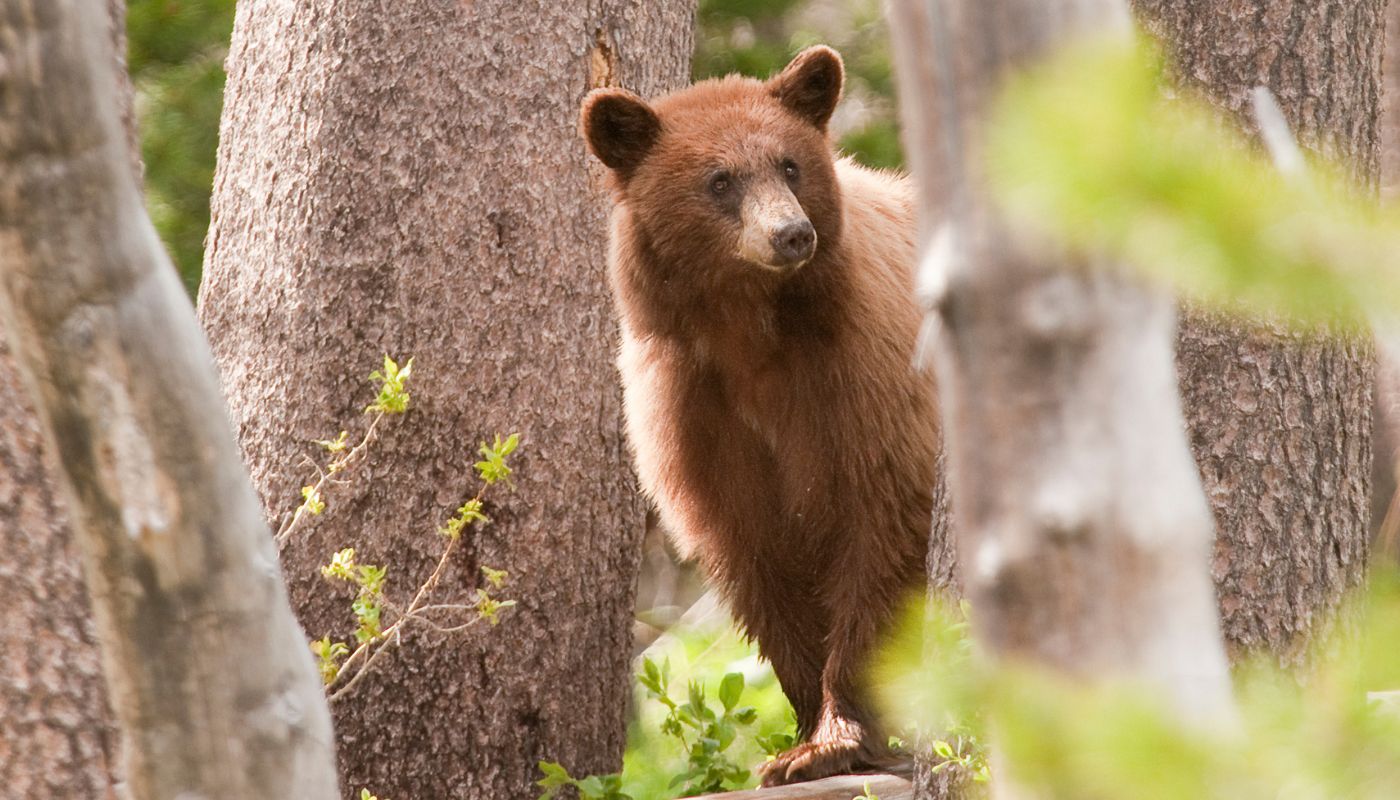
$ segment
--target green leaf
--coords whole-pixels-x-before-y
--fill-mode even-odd
[[[1187,91],[1164,93],[1166,62],[1149,47],[1117,45],[1074,49],[1011,81],[988,127],[987,174],[1013,226],[1036,231],[1099,263],[1110,258],[1194,300],[1227,310],[1283,317],[1306,331],[1337,322],[1360,327],[1369,315],[1385,316],[1400,309],[1400,272],[1392,267],[1400,236],[1400,213],[1376,205],[1337,168],[1317,161],[1309,165],[1306,177],[1284,175],[1210,106]]]
[[[572,781],[568,772],[561,764],[556,762],[540,761],[537,765],[544,777],[540,784],[548,781],[555,785],[563,785]]]
[[[403,414],[408,409],[411,397],[406,388],[406,383],[412,372],[413,358],[409,358],[407,363],[401,370],[393,359],[385,354],[383,370],[372,372],[369,377],[372,382],[378,384],[378,394],[374,402],[365,408],[366,413],[380,413],[388,415]]]
[[[643,656],[643,670],[642,677],[654,685],[659,685],[660,681],[660,672],[656,664],[651,658]]]
[[[744,678],[741,673],[731,672],[725,675],[721,681],[718,694],[720,700],[726,712],[732,710],[738,703],[742,694],[744,686]]]
[[[490,625],[495,626],[499,624],[500,620],[499,616],[500,612],[515,606],[517,602],[512,600],[502,601],[494,599],[485,588],[478,588],[476,608],[478,615],[478,619],[485,619]]]
[[[774,756],[792,747],[794,743],[794,738],[791,734],[781,732],[763,736],[758,736],[755,740],[764,753],[769,756]]]
[[[737,735],[736,729],[729,723],[722,721],[715,725],[713,733],[714,739],[717,743],[718,750],[722,751],[728,748],[733,742]]]
[[[327,440],[315,440],[315,443],[319,445],[324,449],[331,453],[339,453],[343,451],[347,448],[347,440],[348,434],[346,430],[341,430],[335,439]]]
[[[356,566],[354,561],[355,553],[354,548],[345,548],[335,553],[328,564],[321,566],[321,574],[327,578],[334,578],[353,582],[355,578],[354,570]]]
[[[313,516],[321,514],[325,508],[325,504],[319,491],[314,485],[307,485],[302,488],[301,493],[303,497],[303,502],[298,508],[294,514],[298,517],[304,513],[308,513]]]
[[[513,452],[519,444],[519,434],[513,434],[503,441],[498,433],[490,446],[483,442],[478,451],[484,460],[476,462],[474,466],[481,478],[488,486],[501,481],[508,481],[513,470],[505,462],[506,456]]]
[[[380,567],[372,565],[359,565],[355,581],[365,591],[371,594],[379,594],[382,589],[388,567]]]
[[[583,796],[584,800],[594,800],[601,797],[606,793],[602,782],[598,776],[592,776],[592,775],[580,780],[575,784],[578,788]]]
[[[692,768],[673,777],[668,786],[672,788],[701,775],[705,772],[703,769]]]
[[[488,566],[482,565],[481,570],[486,579],[493,587],[498,589],[502,587],[509,575],[507,571],[494,569]]]
[[[565,768],[557,762],[550,762],[542,760],[536,763],[543,777],[535,783],[544,790],[537,800],[550,800],[554,798],[558,789],[566,786],[575,785],[575,781]]]

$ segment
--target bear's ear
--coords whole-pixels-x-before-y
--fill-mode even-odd
[[[786,107],[824,132],[841,95],[844,79],[844,68],[840,55],[829,47],[818,45],[803,50],[780,73],[769,81],[771,93]]]
[[[590,149],[605,165],[627,177],[638,167],[660,137],[661,123],[657,115],[641,98],[626,90],[615,88],[604,88],[591,91],[583,101],[581,116],[581,130]]]

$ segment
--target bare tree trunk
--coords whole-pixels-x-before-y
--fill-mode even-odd
[[[1394,201],[1400,198],[1400,4],[1391,0],[1385,0],[1384,34],[1381,75],[1382,85],[1380,131],[1380,194],[1383,200]]]
[[[1394,565],[1400,556],[1400,495],[1397,491],[1397,460],[1400,456],[1400,328],[1391,320],[1375,321],[1373,328],[1376,340],[1376,377],[1373,392],[1374,443],[1372,464],[1371,541],[1373,563]]]
[[[1232,656],[1265,650],[1289,667],[1305,663],[1310,643],[1328,630],[1345,594],[1363,580],[1369,537],[1373,358],[1369,343],[1352,339],[1335,342],[1311,341],[1264,323],[1246,327],[1215,315],[1187,310],[1180,333],[1178,365],[1193,450],[1214,512],[1217,530],[1214,569],[1225,634]],[[1151,32],[1163,39],[1182,79],[1252,128],[1247,95],[1259,84],[1273,91],[1303,146],[1350,165],[1359,182],[1374,185],[1378,160],[1383,0],[1314,0],[1309,2],[1138,0],[1133,4]]]
[[[327,708],[303,637],[290,613],[272,548],[221,409],[211,361],[181,286],[142,210],[114,63],[107,3],[96,0],[51,0],[45,3],[0,3],[0,165],[0,313],[59,467],[91,589],[109,691],[124,731],[125,773],[131,797],[332,798],[336,795]]]
[[[16,795],[34,800],[115,797],[120,773],[116,751],[119,744],[102,677],[96,634],[77,550],[40,427],[4,337],[0,331],[0,553],[0,608],[6,609],[0,629],[0,785]],[[140,170],[130,84],[125,71],[125,0],[109,0],[110,34],[114,45],[119,107],[136,176]]]
[[[0,334],[0,553],[0,607],[6,609],[0,627],[0,785],[17,797],[51,800],[74,798],[114,798],[119,773],[116,762],[116,731],[111,720],[94,627],[77,550],[36,416],[3,338]]]
[[[1118,0],[1047,4],[1038,0],[905,0],[892,5],[895,50],[910,163],[923,195],[928,240],[924,283],[942,286],[931,320],[940,326],[933,345],[942,393],[952,501],[963,583],[976,612],[975,633],[990,653],[1092,680],[1123,678],[1147,681],[1188,721],[1207,722],[1230,718],[1234,709],[1208,572],[1211,520],[1184,437],[1172,360],[1173,305],[1107,270],[1084,271],[1001,219],[988,198],[979,166],[982,116],[1001,75],[1085,34],[1128,33],[1128,8]],[[995,788],[1000,797],[1022,797],[1010,763]]]
[[[1400,461],[1400,326],[1393,320],[1376,321],[1377,366],[1373,405],[1374,424],[1371,517],[1374,561],[1395,564],[1400,561],[1400,497],[1397,493],[1397,465]],[[1382,79],[1380,177],[1380,194],[1383,201],[1393,203],[1400,198],[1400,1],[1388,0],[1386,8]]]
[[[498,627],[474,629],[451,639],[414,635],[335,709],[344,781],[393,797],[523,797],[532,794],[539,759],[558,760],[576,774],[616,770],[623,748],[633,606],[644,518],[626,455],[613,357],[617,339],[604,274],[605,197],[576,131],[579,101],[590,87],[617,83],[650,95],[686,82],[694,2],[627,0],[386,4],[364,0],[240,3],[235,23],[201,308],[232,403],[242,445],[268,513],[276,518],[297,504],[309,441],[355,424],[367,401],[365,377],[385,353],[415,357],[413,410],[386,432],[369,465],[328,498],[329,509],[283,550],[295,604],[312,634],[348,632],[348,600],[326,587],[316,570],[336,548],[353,546],[365,561],[390,564],[389,598],[402,601],[432,567],[440,547],[433,532],[472,487],[476,444],[497,432],[523,434],[514,492],[496,495],[492,526],[474,529],[443,585],[464,594],[480,583],[480,564],[510,570],[509,595],[521,603]]]

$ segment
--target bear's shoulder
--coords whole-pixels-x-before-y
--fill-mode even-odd
[[[867,213],[883,216],[894,222],[905,224],[912,222],[915,211],[915,194],[912,182],[906,175],[897,172],[866,167],[847,157],[841,157],[835,160],[836,175],[848,213]]]
[[[902,283],[910,278],[915,257],[917,225],[915,192],[911,179],[899,173],[863,167],[848,157],[841,157],[835,163],[837,179],[841,187],[846,253],[866,267],[876,267],[876,272],[896,279]]]

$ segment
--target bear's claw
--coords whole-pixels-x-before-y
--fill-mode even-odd
[[[824,778],[837,775],[889,769],[900,760],[886,747],[875,745],[858,725],[847,722],[837,734],[824,736],[819,732],[809,741],[800,744],[780,754],[759,768],[762,787],[772,787]]]

